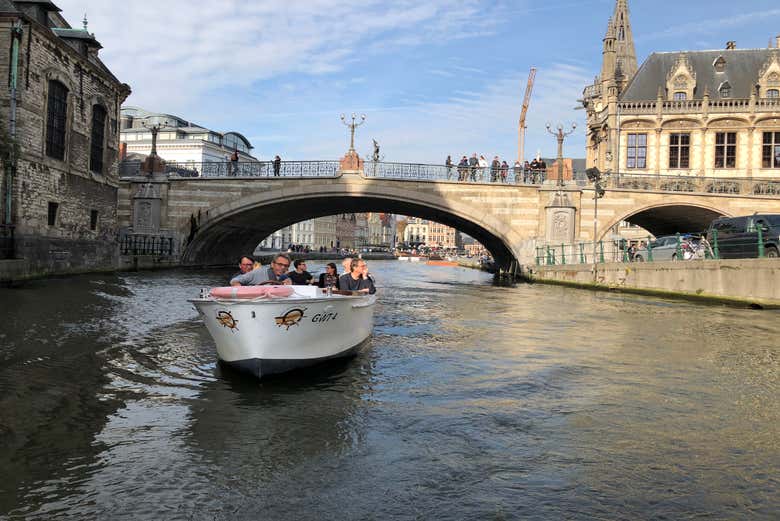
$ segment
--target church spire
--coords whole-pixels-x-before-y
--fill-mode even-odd
[[[625,83],[629,81],[637,71],[638,67],[630,20],[630,15],[628,5],[628,0],[616,0],[615,9],[612,18],[613,29],[615,36],[615,57],[616,61],[615,65],[622,73]]]

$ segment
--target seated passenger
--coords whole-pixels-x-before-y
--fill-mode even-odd
[[[306,260],[302,259],[296,259],[293,264],[296,270],[290,271],[287,275],[292,281],[292,285],[310,285],[313,280],[313,276],[306,269]]]
[[[240,257],[239,266],[240,271],[232,276],[229,282],[230,286],[253,285],[250,281],[253,280],[253,276],[247,275],[253,272],[255,262],[253,258],[247,255]]]
[[[363,285],[361,286],[369,289],[368,294],[376,294],[376,289],[375,284],[373,278],[369,273],[368,268],[366,263],[364,261],[361,275],[363,280]]]
[[[337,267],[335,263],[328,263],[326,266],[326,271],[319,276],[318,287],[323,288],[330,287],[334,289],[339,289],[339,277],[337,271]]]
[[[362,275],[364,268],[366,262],[361,259],[352,259],[350,266],[350,272],[341,276],[339,279],[339,289],[343,291],[349,291],[368,294],[370,289],[363,279]]]
[[[289,256],[281,253],[275,256],[271,263],[271,266],[267,270],[258,269],[236,275],[230,282],[230,286],[240,286],[265,284],[270,282],[288,285],[292,282],[285,273],[290,264]]]
[[[346,257],[342,260],[343,272],[345,274],[349,274],[351,270],[352,257]]]

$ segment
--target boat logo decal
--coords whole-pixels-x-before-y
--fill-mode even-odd
[[[234,332],[238,330],[237,325],[239,321],[233,317],[229,311],[218,311],[216,317],[219,324],[230,329]]]
[[[299,323],[304,317],[304,313],[307,308],[293,308],[288,310],[282,315],[275,318],[276,324],[280,327],[285,327],[287,331],[293,325],[299,325]]]

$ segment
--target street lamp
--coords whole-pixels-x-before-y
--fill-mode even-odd
[[[553,131],[549,122],[546,126],[547,131],[554,136],[555,136],[558,142],[558,155],[557,159],[558,163],[558,180],[557,184],[560,188],[564,186],[563,173],[564,170],[563,165],[563,144],[565,137],[573,133],[576,128],[576,123],[572,123],[571,130],[565,132],[562,124],[558,125],[555,131]]]
[[[598,200],[605,195],[605,190],[602,184],[609,176],[609,172],[600,172],[598,168],[594,167],[586,169],[586,176],[590,182],[594,183],[594,210],[593,233],[593,258],[594,270],[596,263],[596,250],[598,219],[597,207]]]
[[[348,123],[346,118],[344,114],[341,114],[340,118],[343,124],[350,128],[351,135],[350,138],[350,147],[349,151],[353,153],[355,152],[354,145],[354,139],[355,129],[359,126],[364,123],[366,118],[365,114],[360,114],[360,122],[355,121],[359,118],[355,113],[351,113],[351,123]]]

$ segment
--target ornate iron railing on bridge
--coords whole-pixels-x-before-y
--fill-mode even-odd
[[[14,225],[0,225],[0,260],[13,259],[15,254],[14,239]]]
[[[364,176],[375,178],[411,180],[434,181],[443,181],[473,183],[524,184],[542,184],[546,178],[546,171],[536,169],[532,170],[509,166],[496,168],[489,166],[485,167],[471,166],[404,163],[366,161],[364,165]]]
[[[610,175],[605,184],[605,188],[610,189],[641,190],[650,191],[745,195],[761,195],[780,196],[780,179],[766,178],[750,178],[704,177],[692,175],[682,175],[676,176],[668,175],[627,174],[622,173]],[[584,180],[578,180],[582,185]]]
[[[257,177],[335,177],[339,170],[339,161],[281,161],[276,168],[273,161],[265,161],[261,162],[204,162],[200,163],[192,162],[166,162],[164,166],[164,173],[169,176],[201,178],[238,177],[236,178]],[[148,174],[142,171],[142,163],[138,161],[121,161],[120,166],[120,177],[133,177]]]

